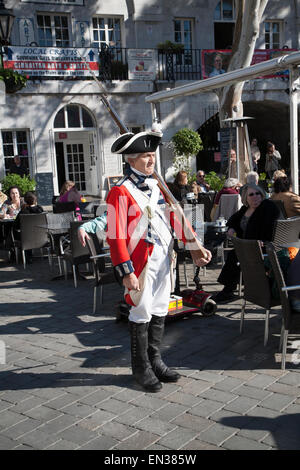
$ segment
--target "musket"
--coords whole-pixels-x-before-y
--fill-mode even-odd
[[[158,185],[171,209],[177,218],[181,223],[184,232],[185,238],[191,252],[193,259],[202,258],[207,259],[207,252],[201,244],[187,219],[181,206],[169,189],[166,183],[155,169],[153,173],[154,178],[158,181]],[[102,102],[119,129],[121,134],[128,133],[129,131],[113,107],[108,101],[105,88],[89,65],[85,58],[82,57],[78,50],[79,55],[82,59],[86,63],[87,67],[101,91],[100,94],[100,98]]]

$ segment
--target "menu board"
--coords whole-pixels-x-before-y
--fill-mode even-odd
[[[52,199],[54,194],[53,179],[53,174],[54,173],[51,172],[47,173],[38,173],[35,175],[36,185],[36,189],[37,201],[39,205],[51,205],[52,203]]]

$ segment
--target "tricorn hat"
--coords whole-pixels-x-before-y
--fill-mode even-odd
[[[159,129],[155,129],[147,132],[142,132],[135,134],[131,133],[131,132],[120,135],[115,141],[112,145],[111,150],[112,153],[123,154],[135,154],[151,152],[155,152],[161,140],[163,134]]]

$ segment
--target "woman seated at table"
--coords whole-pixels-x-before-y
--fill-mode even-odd
[[[290,179],[286,176],[282,177],[278,177],[274,182],[273,187],[274,191],[271,197],[271,200],[279,200],[283,201],[284,206],[287,217],[300,216],[300,196],[295,193],[291,192],[291,184]]]
[[[177,173],[177,174],[173,183],[169,183],[168,185],[170,190],[174,196],[177,200],[178,201],[182,203],[186,202],[186,195],[193,192],[189,184],[188,183],[188,175],[186,171],[182,170]]]
[[[23,202],[23,198],[21,198],[21,194],[19,189],[17,186],[13,186],[9,188],[8,193],[9,198],[5,202],[2,206],[0,210],[0,218],[4,219],[9,218],[15,218],[21,209]]]
[[[268,241],[272,241],[273,232],[275,221],[279,218],[280,212],[276,205],[270,200],[265,198],[265,192],[261,187],[254,185],[248,185],[244,190],[242,194],[242,201],[243,205],[240,210],[233,214],[229,219],[227,223],[228,229],[228,237],[236,236],[240,238],[255,240]],[[218,278],[218,282],[224,285],[224,289],[212,298],[217,302],[229,302],[235,299],[234,292],[240,279],[240,269],[238,265],[238,261],[234,250],[230,250],[225,263]]]
[[[74,202],[75,204],[75,208],[76,216],[78,220],[82,220],[79,203],[81,202],[81,196],[76,187],[74,182],[69,180],[67,180],[63,185],[60,192],[60,196],[58,202]]]

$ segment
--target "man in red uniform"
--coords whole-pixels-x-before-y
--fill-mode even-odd
[[[163,336],[165,316],[168,312],[169,300],[171,289],[171,271],[170,267],[173,250],[173,232],[178,229],[179,224],[170,213],[169,207],[155,180],[152,176],[155,164],[155,151],[161,141],[162,133],[158,131],[122,134],[113,144],[111,151],[118,154],[123,154],[130,166],[126,176],[112,188],[107,197],[107,240],[110,247],[112,263],[125,288],[125,300],[130,306],[129,323],[131,338],[131,359],[134,378],[146,391],[157,392],[162,388],[161,382],[176,382],[180,377],[177,372],[167,367],[161,358],[160,347]],[[194,256],[195,265],[206,265],[210,260],[212,255],[207,251],[206,259]],[[179,238],[185,240],[184,234],[180,233]]]

